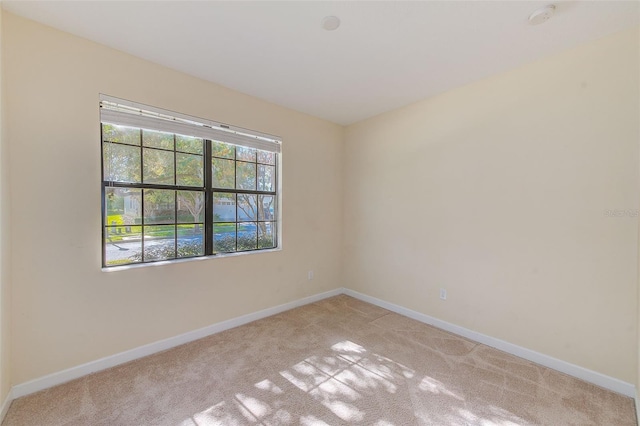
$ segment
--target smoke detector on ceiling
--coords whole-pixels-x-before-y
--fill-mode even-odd
[[[340,25],[340,20],[338,17],[334,16],[327,16],[322,19],[322,28],[328,31],[332,31],[337,29]]]
[[[556,5],[548,5],[535,11],[529,16],[528,20],[531,25],[538,25],[545,22],[551,18],[554,13],[556,9]]]

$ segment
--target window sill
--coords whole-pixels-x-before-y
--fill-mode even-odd
[[[260,250],[245,251],[241,252],[227,253],[208,256],[195,257],[179,259],[175,259],[145,263],[138,263],[119,266],[105,267],[101,268],[103,272],[114,272],[147,267],[163,266],[180,263],[205,261],[207,260],[252,255],[263,253],[270,253],[282,251],[282,247],[277,248]]]

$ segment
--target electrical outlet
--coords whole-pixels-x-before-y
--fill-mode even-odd
[[[446,289],[442,288],[440,288],[440,299],[445,300],[447,299],[447,293]]]
[[[313,280],[314,278],[314,272],[313,270],[309,270],[308,273],[308,280]]]

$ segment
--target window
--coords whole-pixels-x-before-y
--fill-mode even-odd
[[[278,246],[278,214],[279,194],[277,190],[280,142],[273,138],[162,110],[109,97],[103,95],[101,103],[103,222],[103,263],[105,267],[183,258],[272,249]]]

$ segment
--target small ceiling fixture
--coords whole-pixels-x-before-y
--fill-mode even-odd
[[[327,16],[322,19],[322,28],[328,31],[332,31],[337,29],[340,25],[340,20],[338,17],[334,16]]]
[[[538,9],[531,14],[528,19],[531,25],[538,25],[545,22],[551,18],[554,13],[556,9],[555,5],[551,4],[539,9]]]

